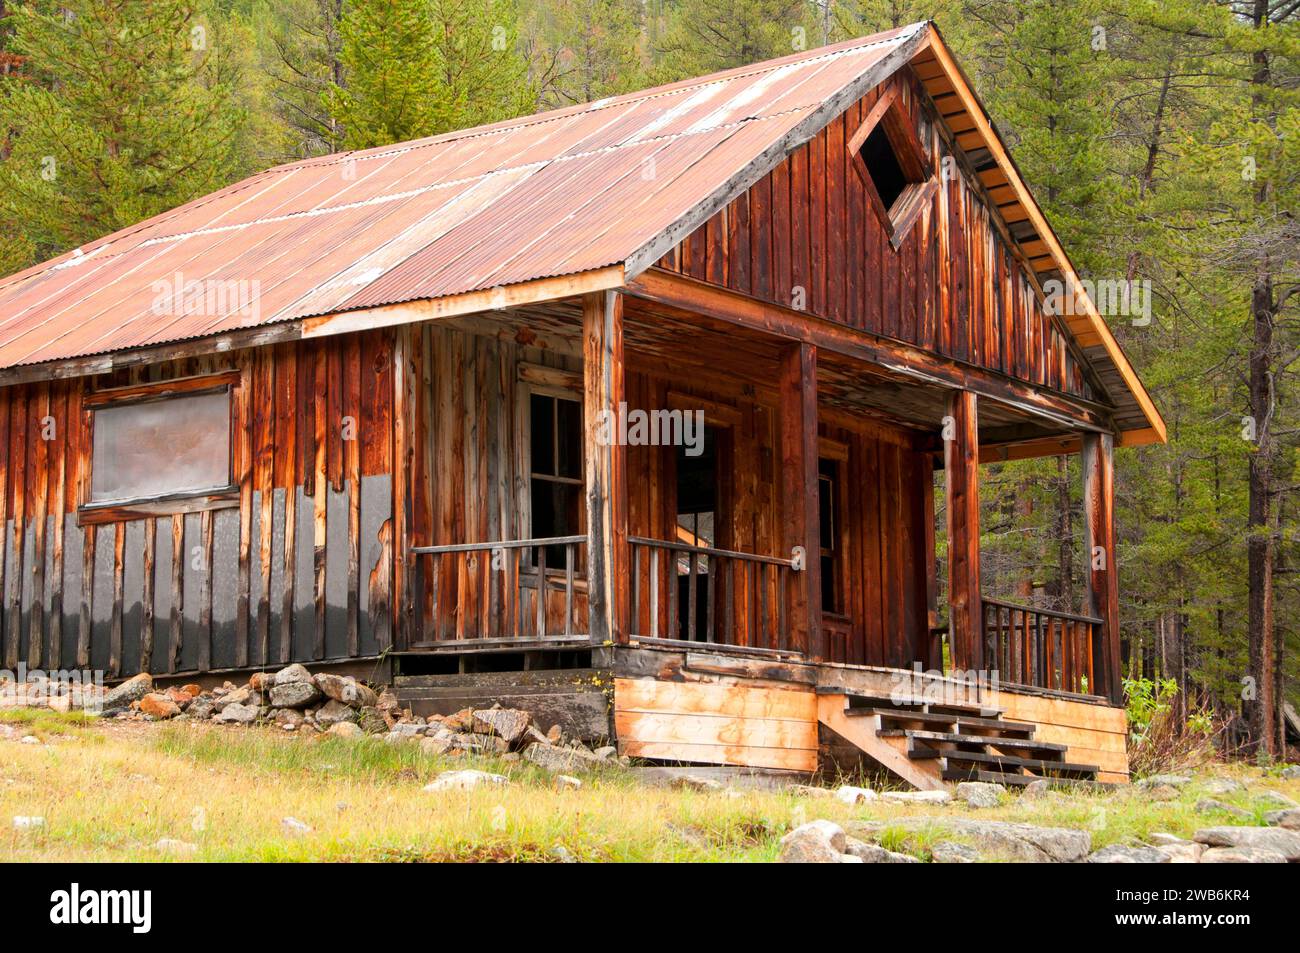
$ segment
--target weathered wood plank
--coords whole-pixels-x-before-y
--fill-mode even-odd
[[[969,391],[957,391],[950,396],[944,444],[947,501],[946,508],[949,555],[949,628],[954,667],[978,671],[983,668],[983,651],[979,538],[980,532],[977,397]]]
[[[589,543],[587,557],[589,633],[594,644],[626,640],[626,572],[627,550],[625,462],[626,448],[611,434],[624,393],[623,302],[620,294],[604,291],[583,298],[584,379],[585,500]]]

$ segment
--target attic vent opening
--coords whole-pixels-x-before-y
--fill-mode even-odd
[[[891,210],[909,183],[886,132],[883,127],[877,126],[868,136],[860,152],[870,178],[886,210]]]
[[[922,209],[937,187],[929,162],[915,131],[914,124],[895,89],[882,95],[849,142],[851,160],[868,194],[869,201],[897,250]]]

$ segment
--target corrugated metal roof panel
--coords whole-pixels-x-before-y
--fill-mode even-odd
[[[622,262],[716,191],[833,94],[846,87],[920,28],[916,26],[642,92],[408,143],[298,162],[267,171],[0,282],[0,367],[52,361],[204,336],[239,328],[529,281]],[[177,284],[205,291],[203,307],[159,306],[160,290]],[[255,304],[240,294],[256,288]]]

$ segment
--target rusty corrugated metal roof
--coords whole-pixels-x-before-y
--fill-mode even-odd
[[[799,123],[924,28],[914,26],[646,91],[408,143],[296,162],[267,171],[0,281],[0,368],[95,355],[368,307],[441,297],[625,263],[786,137]]]

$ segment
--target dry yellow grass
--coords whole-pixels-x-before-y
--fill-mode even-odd
[[[26,719],[40,746],[0,739],[0,861],[119,861],[175,859],[153,846],[163,838],[196,844],[192,860],[349,861],[510,860],[689,861],[767,861],[775,857],[779,838],[794,825],[817,816],[842,821],[975,813],[964,807],[935,808],[874,803],[853,808],[828,798],[761,792],[697,792],[646,787],[622,769],[585,774],[581,790],[559,790],[548,775],[526,763],[424,756],[414,744],[389,745],[379,740],[289,736],[275,729],[225,728],[209,724],[77,723],[66,718],[6,712],[0,720]],[[1092,830],[1095,848],[1160,830],[1186,834],[1200,826],[1232,820],[1194,812],[1195,789],[1164,803],[1131,793],[1061,796],[1036,801],[1009,799],[1004,807],[979,812],[978,816]],[[425,793],[423,786],[442,771],[470,767],[506,774],[510,785],[464,792]],[[1252,794],[1222,798],[1247,807],[1265,786],[1300,798],[1300,783],[1261,777],[1257,770],[1241,768],[1234,773],[1252,776]],[[924,830],[887,835],[887,841],[925,855],[927,845],[943,835]],[[46,824],[35,830],[16,830],[11,819],[18,815],[43,815]],[[282,823],[289,816],[311,826],[311,832],[297,835]]]

